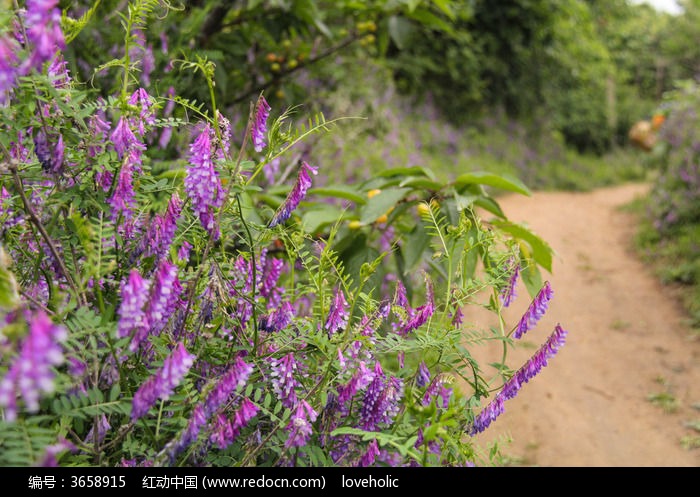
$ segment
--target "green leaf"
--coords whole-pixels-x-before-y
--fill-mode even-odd
[[[481,196],[475,199],[474,204],[499,217],[505,220],[506,216],[503,212],[499,204],[495,200],[490,197]]]
[[[11,272],[4,267],[0,266],[0,308],[8,310],[13,309],[19,305],[19,294],[16,280],[12,272]]]
[[[455,20],[455,15],[451,8],[450,9],[450,4],[448,0],[433,0],[433,4],[451,20]]]
[[[499,175],[494,173],[481,171],[477,172],[467,173],[459,176],[455,181],[455,186],[459,189],[463,188],[469,185],[476,184],[486,185],[509,191],[520,193],[524,195],[530,196],[532,192],[521,181],[516,178],[506,174]]]
[[[425,178],[421,178],[411,177],[402,181],[398,186],[405,187],[411,187],[415,189],[428,190],[432,191],[436,191],[441,189],[443,185],[441,183],[431,179]]]
[[[401,200],[405,197],[408,192],[413,190],[409,188],[392,188],[383,191],[369,199],[367,203],[363,206],[360,217],[360,221],[364,224],[368,224],[374,222],[381,216],[385,214]]]
[[[415,166],[411,167],[392,168],[381,171],[376,175],[379,177],[411,176],[423,176],[427,177],[431,179],[435,179],[434,173],[429,169],[424,168],[419,166]]]
[[[491,223],[500,230],[513,236],[518,239],[526,242],[532,248],[532,259],[549,272],[552,273],[552,259],[554,251],[546,242],[523,225],[514,223],[509,221],[499,220],[495,220]]]
[[[354,187],[349,185],[331,185],[323,187],[311,188],[309,191],[309,195],[316,195],[327,196],[346,199],[361,205],[366,204],[366,197]]]
[[[388,31],[391,38],[398,48],[402,50],[407,46],[415,30],[415,29],[411,22],[402,17],[396,16],[391,16],[388,21]]]
[[[419,224],[406,238],[406,243],[402,244],[401,249],[403,253],[405,261],[405,272],[411,272],[415,270],[422,260],[430,245],[431,239],[422,224]]]
[[[427,10],[427,9],[420,8],[408,14],[410,17],[430,28],[448,33],[453,32],[452,26],[444,20]]]
[[[343,218],[344,211],[330,206],[326,206],[319,209],[311,210],[305,212],[302,217],[302,226],[305,232],[311,234],[319,233],[325,226],[336,223],[338,220]]]

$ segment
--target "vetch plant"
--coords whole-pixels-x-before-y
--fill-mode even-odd
[[[473,436],[487,428],[526,382],[538,374],[564,343],[566,332],[559,324],[531,359],[514,371],[505,363],[508,346],[527,331],[531,337],[553,294],[549,283],[541,280],[540,267],[551,271],[551,248],[525,227],[509,222],[487,187],[529,194],[519,181],[487,173],[465,172],[449,183],[438,183],[427,168],[390,168],[355,186],[321,184],[324,166],[309,156],[290,163],[284,171],[270,167],[288,159],[292,148],[312,134],[336,127],[319,113],[307,124],[293,125],[291,109],[276,116],[262,94],[252,103],[246,130],[235,144],[229,119],[217,108],[213,64],[205,58],[173,61],[173,68],[200,76],[211,92],[207,105],[141,87],[135,73],[146,61],[144,52],[130,50],[159,1],[132,2],[123,17],[125,47],[122,58],[109,63],[121,71],[121,89],[109,98],[95,98],[62,64],[65,42],[54,2],[29,2],[2,34],[2,47],[15,46],[20,56],[3,58],[0,150],[2,154],[0,300],[2,308],[0,390],[2,464],[116,465],[309,466],[464,466],[479,463]],[[505,350],[496,388],[468,349],[476,340],[496,343]],[[514,285],[521,277],[533,298],[521,321],[510,328],[500,313],[504,306],[515,305]],[[466,334],[469,307],[485,306],[499,317],[497,329]],[[173,128],[188,139],[174,160],[159,159],[161,131]],[[486,223],[477,214],[478,207],[496,216]],[[32,36],[50,25],[49,35]]]

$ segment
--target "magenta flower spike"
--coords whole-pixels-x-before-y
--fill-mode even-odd
[[[520,320],[513,335],[517,339],[521,338],[527,331],[533,328],[545,313],[553,294],[549,281],[546,281]]]
[[[261,94],[256,105],[254,120],[251,133],[254,148],[256,152],[261,152],[266,146],[267,122],[271,108],[265,98]]]
[[[187,352],[182,342],[179,342],[176,346],[171,355],[166,358],[162,367],[152,376],[147,379],[136,392],[133,397],[131,419],[134,421],[145,415],[158,399],[167,400],[173,392],[176,387],[180,384],[194,362],[195,356]]]
[[[343,293],[342,289],[338,288],[332,301],[324,328],[327,330],[329,337],[336,333],[345,329],[347,325],[349,317],[348,310],[347,311],[348,304]]]
[[[52,368],[62,364],[64,360],[62,349],[60,345],[67,337],[66,329],[61,326],[55,325],[43,311],[39,311],[29,318],[29,332],[27,336],[22,342],[18,357],[13,361],[7,373],[0,383],[0,406],[5,408],[5,416],[8,421],[14,421],[17,416],[17,397],[21,396],[28,411],[33,413],[39,411],[39,401],[42,394],[54,392],[54,373]]]
[[[315,175],[318,173],[318,169],[309,165],[306,161],[302,161],[298,176],[294,186],[282,204],[277,210],[270,222],[268,227],[273,227],[284,222],[290,218],[291,214],[298,206],[305,197],[312,184],[311,174]]]
[[[548,364],[548,360],[553,357],[564,344],[567,333],[558,323],[554,330],[547,340],[529,360],[506,382],[501,390],[492,401],[476,416],[471,427],[470,432],[472,436],[484,431],[498,416],[504,412],[504,402],[516,396],[521,387],[535,376]]]

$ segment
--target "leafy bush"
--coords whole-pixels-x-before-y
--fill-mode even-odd
[[[686,287],[684,301],[692,316],[694,326],[700,325],[700,244],[697,237],[700,224],[700,130],[700,86],[695,82],[687,81],[680,84],[677,90],[668,94],[662,107],[665,118],[658,132],[657,148],[650,163],[659,169],[646,205],[646,223],[638,236],[638,243],[645,253],[655,260],[664,281],[677,283]]]
[[[536,235],[507,219],[487,188],[530,193],[517,179],[472,170],[442,182],[426,167],[402,167],[377,171],[360,184],[314,184],[323,171],[309,154],[284,164],[296,146],[316,133],[332,131],[336,122],[318,114],[309,122],[294,123],[292,109],[277,114],[262,94],[253,101],[245,130],[235,146],[230,123],[216,105],[215,64],[202,55],[172,62],[170,68],[199,79],[210,108],[171,92],[156,97],[140,86],[138,74],[147,60],[146,51],[132,51],[161,4],[155,1],[133,2],[121,17],[125,43],[108,66],[118,77],[95,93],[70,72],[66,46],[95,11],[87,11],[83,19],[62,18],[55,1],[27,1],[26,10],[5,14],[0,119],[2,149],[0,295],[2,309],[0,387],[2,465],[89,465],[322,466],[419,465],[462,466],[481,462],[472,437],[487,428],[526,382],[535,376],[563,344],[567,332],[558,325],[531,359],[517,370],[507,364],[505,350],[537,324],[553,296],[539,269],[551,270],[552,249]],[[480,340],[504,348],[503,360],[491,376],[473,358],[468,347]],[[518,324],[505,323],[500,310],[514,302],[514,284],[521,277],[532,296]],[[493,311],[497,324],[491,330],[465,330],[464,308],[475,304]],[[478,212],[494,215],[486,226]]]

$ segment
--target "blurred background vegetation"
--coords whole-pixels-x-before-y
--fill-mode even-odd
[[[392,167],[425,166],[446,178],[477,169],[512,174],[532,189],[584,190],[631,180],[652,182],[652,194],[637,207],[643,220],[638,242],[641,252],[655,263],[663,280],[681,285],[695,325],[700,326],[700,170],[700,128],[697,121],[700,104],[696,83],[700,72],[700,0],[678,0],[683,14],[672,15],[629,0],[255,0],[230,1],[198,0],[171,4],[178,10],[147,26],[131,57],[141,65],[140,84],[156,95],[174,94],[209,103],[208,89],[196,75],[179,70],[178,61],[204,55],[216,64],[216,101],[235,125],[234,138],[240,139],[252,103],[262,91],[277,114],[292,106],[299,121],[320,110],[329,119],[347,116],[363,118],[340,122],[338,131],[303,144],[294,157],[315,161],[323,172],[320,182],[364,181],[370,172]],[[107,95],[120,86],[116,70],[105,59],[121,57],[124,34],[117,21],[128,4],[123,0],[103,0],[91,22],[68,47],[75,52],[73,74],[88,86],[98,78]],[[628,135],[631,126],[643,120],[655,123],[653,145],[644,150],[633,146]],[[94,2],[62,0],[61,6],[76,18]],[[185,146],[188,137],[173,136],[162,156],[164,167],[177,148]],[[185,109],[175,108],[176,117],[187,118]]]

